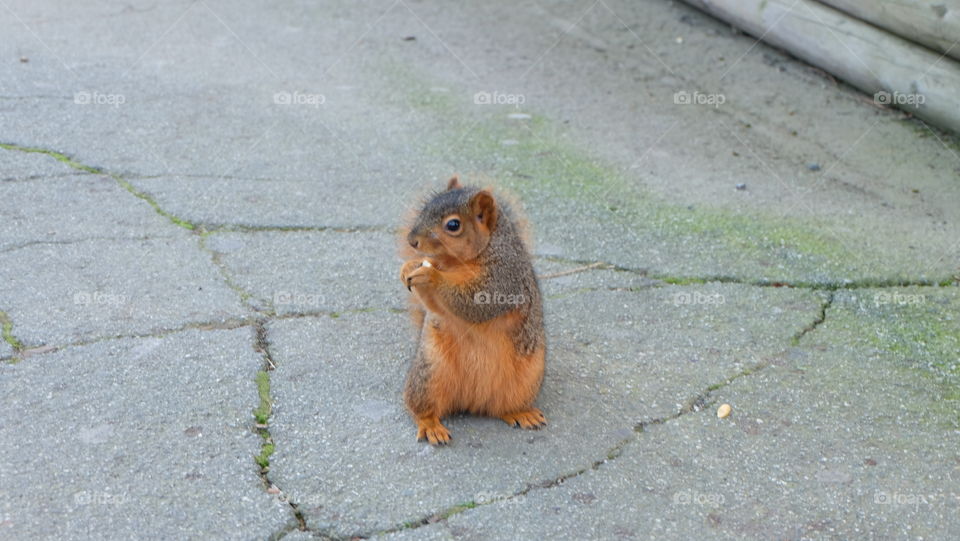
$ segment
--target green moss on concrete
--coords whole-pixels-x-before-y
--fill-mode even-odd
[[[270,396],[270,378],[268,372],[260,370],[255,377],[260,402],[258,407],[254,411],[254,416],[258,424],[265,425],[268,423],[272,410],[272,402]]]
[[[271,456],[275,450],[275,445],[269,432],[268,425],[270,417],[272,413],[272,401],[270,395],[270,377],[268,371],[262,370],[257,373],[255,378],[259,399],[259,405],[253,412],[254,417],[257,424],[257,431],[263,440],[261,448],[260,454],[253,458],[264,474],[269,470]]]
[[[264,443],[261,449],[260,455],[256,456],[255,459],[256,463],[260,466],[263,471],[269,469],[270,462],[269,460],[271,455],[274,453],[275,447],[273,443]]]
[[[620,240],[624,251],[659,246],[679,272],[669,269],[676,283],[703,278],[702,268],[725,268],[727,281],[768,283],[782,281],[825,287],[841,287],[848,277],[867,282],[946,283],[949,276],[914,277],[907,274],[914,265],[908,253],[884,253],[843,232],[847,229],[840,219],[823,218],[803,220],[759,212],[741,213],[735,210],[705,206],[688,207],[668,202],[644,189],[620,170],[593,158],[590,154],[565,139],[564,130],[539,115],[523,121],[506,118],[515,109],[510,106],[474,105],[472,91],[431,92],[428,78],[396,66],[387,66],[383,72],[394,81],[393,88],[404,89],[404,103],[436,120],[436,127],[424,148],[440,160],[455,160],[457,170],[469,163],[479,171],[465,172],[470,180],[482,182],[487,177],[521,196],[529,209],[538,209],[543,213],[576,214],[598,229],[583,233]]]
[[[928,288],[914,287],[909,288],[892,288],[838,292],[826,320],[831,330],[830,343],[838,343],[852,350],[883,359],[906,381],[915,381],[918,373],[924,376],[925,393],[937,398],[921,404],[905,403],[904,407],[919,418],[943,424],[944,428],[955,429],[960,426],[960,287]]]
[[[945,147],[957,154],[960,154],[960,135],[949,133],[942,130],[936,127],[926,123],[915,117],[905,117],[899,120],[908,125],[913,131],[918,138],[927,138],[934,137],[940,141]]]
[[[865,334],[874,346],[889,352],[911,363],[926,366],[951,379],[960,386],[960,288],[915,288],[868,290],[861,295],[863,310],[872,313]]]
[[[46,155],[66,164],[71,167],[89,173],[102,175],[106,174],[103,170],[77,162],[65,154],[51,150],[34,147],[26,147],[18,145],[6,143],[0,143],[0,148],[27,153],[36,153]]]
[[[461,504],[457,505],[451,508],[446,510],[438,516],[439,520],[444,520],[450,518],[450,517],[470,509],[476,508],[479,505],[475,502],[471,501]]]
[[[111,174],[110,176],[122,187],[134,196],[143,200],[149,204],[153,208],[155,212],[171,221],[174,224],[189,230],[195,230],[196,226],[192,223],[176,216],[163,209],[154,199],[144,192],[139,191],[130,183],[117,175]]]
[[[23,349],[23,345],[13,334],[13,322],[5,312],[0,311],[0,332],[2,332],[2,339],[16,351],[20,351]]]
[[[449,518],[455,515],[477,507],[481,505],[473,501],[455,505],[427,518],[416,521],[405,521],[398,526],[390,529],[377,532],[376,536],[389,534],[408,529],[414,529]]]

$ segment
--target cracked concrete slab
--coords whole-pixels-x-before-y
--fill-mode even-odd
[[[403,288],[394,267],[399,268],[393,233],[383,232],[360,232],[346,233],[333,231],[305,232],[287,232],[216,233],[207,237],[206,246],[216,254],[235,283],[254,297],[249,301],[259,309],[275,311],[277,315],[374,309],[403,308]]]
[[[508,494],[590,466],[634,433],[636,423],[676,414],[691,397],[753,365],[776,359],[791,336],[814,318],[821,299],[807,291],[713,284],[694,288],[667,287],[627,296],[609,291],[589,292],[546,302],[549,342],[547,377],[539,401],[551,424],[540,433],[513,430],[498,420],[456,416],[446,421],[454,436],[453,447],[437,449],[417,442],[400,397],[406,366],[413,348],[405,315],[379,312],[271,322],[267,334],[277,367],[270,378],[276,403],[270,429],[278,448],[271,460],[271,477],[303,512],[309,527],[343,536],[389,529],[457,504]],[[578,308],[587,304],[611,307],[586,319]],[[684,295],[695,293],[697,303],[683,304]]]
[[[148,535],[158,538],[264,538],[292,519],[288,506],[265,492],[251,456],[258,454],[261,440],[252,430],[251,406],[258,396],[253,377],[263,362],[252,347],[253,335],[249,328],[218,331],[186,331],[159,338],[110,340],[86,346],[73,347],[13,365],[0,365],[0,390],[5,406],[0,431],[0,530],[7,539],[131,539]]]
[[[16,335],[26,346],[57,345],[121,335],[145,334],[178,327],[188,323],[219,321],[247,315],[238,295],[223,282],[209,257],[199,249],[196,238],[188,233],[182,232],[171,238],[139,240],[92,240],[62,245],[38,245],[0,254],[0,267],[4,278],[0,283],[0,298],[4,299],[5,309],[16,324]],[[168,225],[169,230],[176,233],[176,227]]]
[[[649,427],[633,438],[616,458],[556,487],[481,506],[432,525],[391,536],[396,538],[445,537],[497,539],[554,538],[572,530],[587,538],[654,537],[661,539],[844,539],[857,538],[926,539],[953,538],[960,535],[960,495],[955,480],[960,471],[960,399],[955,386],[960,377],[956,362],[947,373],[927,362],[960,357],[959,332],[955,315],[960,303],[957,289],[914,288],[838,292],[825,322],[767,368],[710,393],[709,408]],[[935,335],[926,323],[912,317],[919,310],[947,321],[948,334]],[[717,404],[731,403],[733,414],[722,421],[715,414]],[[916,350],[908,359],[898,352],[905,346]]]
[[[41,178],[28,182],[0,182],[0,253],[28,245],[72,243],[89,239],[117,239],[169,237],[174,233],[167,220],[158,214],[144,201],[136,199],[111,178],[85,174]],[[56,161],[49,157],[41,154],[30,154],[31,159],[38,161]]]

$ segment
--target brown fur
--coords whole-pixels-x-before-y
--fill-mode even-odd
[[[456,176],[448,182],[447,189],[425,203],[409,226],[402,230],[401,255],[405,260],[400,272],[402,282],[412,292],[410,314],[419,336],[418,350],[409,371],[403,398],[418,426],[417,437],[433,444],[447,444],[451,436],[439,420],[446,415],[463,411],[497,417],[514,426],[539,429],[547,423],[542,413],[533,406],[543,379],[546,352],[540,292],[514,213],[488,190],[464,188]],[[510,304],[476,301],[482,293],[513,296],[524,301]],[[461,226],[456,232],[444,228],[450,219],[459,219]],[[421,266],[427,259],[431,266]]]

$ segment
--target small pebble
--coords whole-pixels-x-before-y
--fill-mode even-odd
[[[808,163],[807,166],[808,170],[813,171],[818,171],[822,168],[821,167],[819,163]]]
[[[745,183],[740,183],[735,186],[736,190],[738,190],[742,191],[746,190],[747,186]]]
[[[717,411],[717,417],[721,419],[725,418],[729,416],[732,410],[731,406],[728,404],[722,404]]]
[[[29,58],[24,56],[23,57],[19,57],[21,58],[19,59],[21,63],[27,63],[29,62]]]
[[[416,37],[412,35],[408,36],[406,36],[402,39],[405,41],[412,41],[416,40]]]

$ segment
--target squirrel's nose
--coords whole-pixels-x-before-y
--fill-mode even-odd
[[[409,244],[415,249],[417,249],[419,244],[419,241],[415,235],[411,232],[408,236],[407,239]]]

